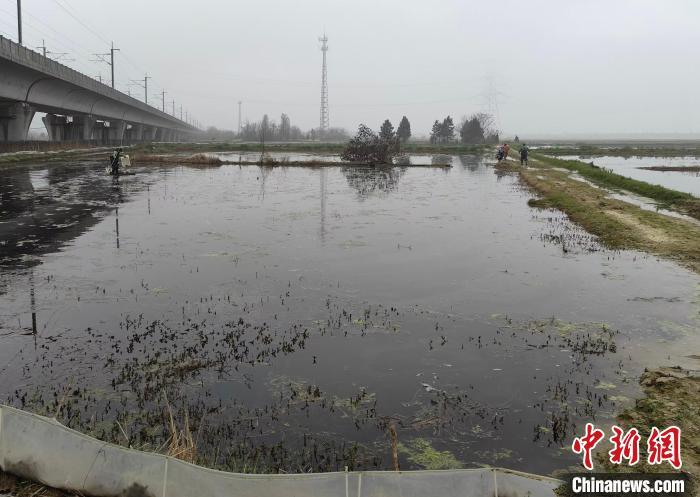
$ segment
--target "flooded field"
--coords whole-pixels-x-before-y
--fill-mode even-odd
[[[562,156],[558,158],[569,160],[580,160],[588,163],[592,162],[597,166],[611,170],[618,174],[649,183],[659,185],[675,190],[692,194],[700,197],[700,173],[693,171],[659,171],[643,169],[649,167],[700,167],[700,158],[696,157],[624,157],[610,156],[596,157],[574,156]]]
[[[331,163],[335,162],[340,163],[341,159],[339,155],[327,154],[326,155],[306,153],[270,152],[265,152],[265,157],[281,165],[286,163],[301,162],[309,162],[318,161],[322,163]],[[453,158],[452,156],[441,154],[430,155],[424,154],[402,154],[394,158],[394,164],[401,165],[419,165],[450,164]],[[225,152],[223,153],[209,153],[208,155],[222,160],[226,162],[255,162],[260,160],[261,156],[261,152]]]
[[[451,157],[453,168],[263,168],[251,166],[135,168],[138,174],[116,180],[103,174],[104,165],[92,162],[20,166],[5,171],[0,190],[0,398],[11,405],[51,415],[74,428],[117,443],[159,451],[167,439],[166,405],[171,404],[180,424],[190,424],[201,463],[230,470],[260,472],[392,468],[391,435],[395,430],[402,469],[470,467],[488,464],[544,474],[577,462],[569,447],[573,432],[592,419],[604,424],[639,392],[636,380],[643,369],[667,363],[690,365],[689,350],[697,350],[698,277],[674,264],[638,253],[607,251],[558,212],[528,208],[529,193],[512,176],[496,174],[487,158]]]

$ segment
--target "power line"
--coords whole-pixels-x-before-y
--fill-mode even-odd
[[[23,26],[28,27],[40,35],[39,37],[52,40],[58,45],[63,48],[69,50],[69,52],[64,52],[66,55],[70,52],[79,52],[84,59],[89,59],[89,54],[80,46],[69,38],[64,36],[36,17],[32,13],[26,9],[23,9],[23,14],[35,20],[41,24],[47,27],[69,42],[77,48],[69,47],[61,40],[46,32],[26,19],[23,19]],[[91,72],[91,69],[87,69],[87,66],[82,66],[82,72]],[[0,12],[10,13],[0,8]],[[62,59],[66,61],[70,60],[75,61],[75,59]],[[50,52],[47,48],[47,54]],[[57,57],[57,59],[61,59],[61,57]],[[4,22],[1,18],[0,21]]]
[[[110,65],[112,74],[112,87],[116,89],[117,83],[115,76],[114,51],[120,51],[114,47],[113,42],[107,42],[99,32],[84,21],[71,9],[70,4],[67,0],[52,0],[56,5],[66,14],[102,42],[110,46],[110,53],[91,54],[98,60],[90,60],[90,54],[83,46],[52,27],[30,12],[22,12],[52,32],[48,33],[37,25],[31,23],[24,20],[22,25],[27,26],[33,31],[39,34],[43,44],[39,48],[46,57],[65,62],[75,62],[74,58],[67,58],[70,52],[78,52],[83,57],[85,62],[102,62]],[[50,39],[62,48],[66,48],[69,52],[55,52],[48,49],[44,39]],[[148,104],[148,86],[151,76],[146,76],[143,80],[144,96],[144,101]],[[137,69],[141,68],[127,54],[122,53],[123,58],[128,64]],[[94,69],[84,64],[79,64],[83,73],[91,73]],[[0,7],[0,11],[7,12],[9,20],[14,17],[14,13],[8,12]],[[0,23],[10,27],[14,27],[4,19],[0,19]],[[122,70],[129,80],[133,81],[128,71]],[[12,38],[11,31],[0,31]],[[101,73],[94,77],[102,81]],[[164,90],[159,96],[164,100]],[[164,101],[161,109],[165,112],[165,106]],[[175,115],[175,109],[173,103],[173,115]],[[22,0],[18,0],[19,7]],[[105,59],[109,55],[109,60]]]
[[[70,54],[64,52],[60,53],[51,51],[48,50],[44,40],[42,38],[42,45],[37,48],[42,50],[43,56],[47,58],[50,58],[56,61],[63,61],[67,62],[76,60],[66,57]]]
[[[54,2],[71,17],[79,23],[84,27],[107,45],[111,43],[107,41],[98,33],[72,13],[69,9],[60,3],[59,0],[54,0]]]

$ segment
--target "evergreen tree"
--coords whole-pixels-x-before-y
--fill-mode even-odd
[[[407,116],[403,116],[397,129],[396,133],[399,140],[405,143],[411,136],[411,130],[410,123],[406,117]]]
[[[282,112],[280,120],[279,133],[281,139],[286,140],[290,139],[291,129],[291,124],[289,116]]]
[[[449,115],[443,120],[442,127],[442,131],[441,135],[443,139],[443,142],[448,143],[454,139],[454,124],[452,119]]]
[[[379,138],[388,142],[392,141],[395,137],[394,127],[393,126],[389,119],[386,119],[382,125],[379,134]]]
[[[484,142],[484,131],[479,120],[476,116],[472,116],[471,119],[465,120],[465,121],[460,131],[460,138],[463,143],[476,144],[480,144]]]
[[[437,120],[436,119],[432,127],[430,138],[430,143],[434,144],[440,142],[442,133],[442,124]]]

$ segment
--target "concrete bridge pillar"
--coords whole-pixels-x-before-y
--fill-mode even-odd
[[[144,124],[142,135],[143,141],[147,142],[151,142],[155,141],[157,128],[152,126],[145,126]]]
[[[35,113],[34,109],[27,104],[20,102],[0,107],[0,141],[10,142],[19,141],[24,141],[27,139],[28,131]]]
[[[66,116],[51,114],[47,114],[42,119],[48,133],[49,141],[63,141],[67,139],[67,129],[68,120]]]
[[[80,141],[91,141],[93,138],[93,132],[95,127],[96,121],[91,115],[74,115],[73,117],[71,133],[73,139]]]
[[[66,116],[51,114],[47,114],[42,120],[46,128],[50,141],[91,141],[93,138],[96,121],[91,115],[82,115]]]
[[[132,124],[131,127],[131,132],[130,137],[131,141],[135,142],[139,142],[143,141],[144,137],[144,126],[140,124]]]
[[[108,134],[108,140],[110,144],[121,144],[124,138],[126,129],[126,122],[121,120],[113,120],[109,121]]]

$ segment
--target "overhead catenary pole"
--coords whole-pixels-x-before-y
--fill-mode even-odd
[[[144,101],[147,105],[148,103],[148,79],[152,78],[146,74],[143,79],[143,83],[139,80],[131,80],[132,83],[141,87],[144,88]]]
[[[22,35],[22,29],[21,0],[17,0],[17,11],[18,33],[18,42],[21,46],[23,42]]]
[[[114,48],[114,43],[112,40],[110,52],[111,80],[112,85],[111,83],[112,88],[115,88],[115,81],[114,60],[114,52],[120,50]]]
[[[173,98],[172,103],[172,115],[174,116],[176,115],[175,110],[175,102]]]
[[[168,93],[164,90],[163,89],[161,93],[162,97],[162,110],[165,114],[165,94]]]
[[[49,51],[45,43],[45,40],[42,39],[42,45],[36,48],[41,49],[44,57],[47,58],[51,58],[57,61],[61,60],[68,61],[72,61],[75,59],[65,58],[69,53],[61,53]]]
[[[241,107],[242,103],[240,100],[238,103],[238,134],[240,137],[241,131],[241,125],[242,121],[241,112]]]
[[[109,53],[96,54],[92,54],[96,57],[95,62],[101,62],[105,63],[109,65],[111,69],[111,87],[115,89],[115,82],[114,59],[114,52],[120,49],[114,48],[114,44],[112,41],[110,51]],[[104,58],[109,56],[109,60]]]

